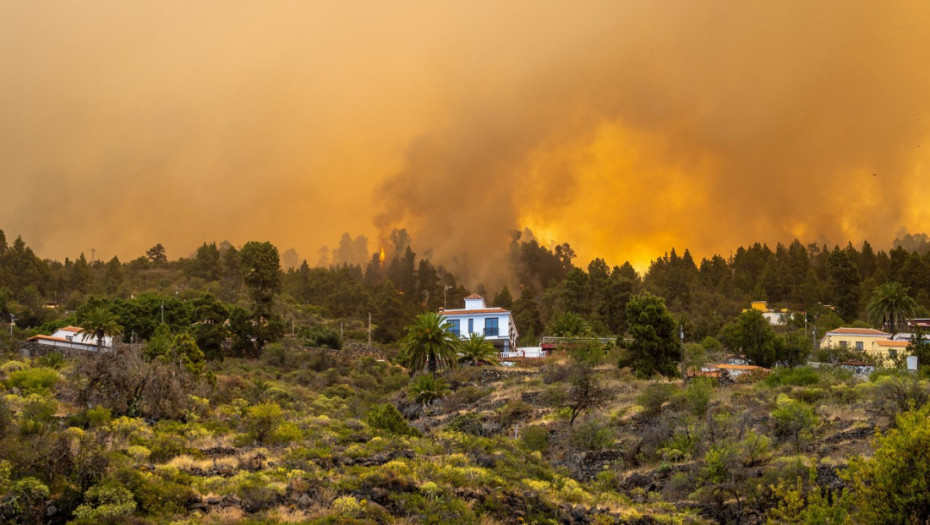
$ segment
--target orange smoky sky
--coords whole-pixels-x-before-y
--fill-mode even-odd
[[[514,231],[529,227],[542,242],[571,242],[582,264],[595,257],[642,266],[674,246],[704,257],[752,242],[869,241],[884,249],[897,234],[930,230],[930,4],[920,2],[684,1],[334,2],[152,1],[148,2],[2,2],[0,10],[0,229],[23,238],[40,256],[61,259],[96,250],[96,258],[134,258],[159,241],[173,258],[187,256],[203,241],[268,240],[315,263],[320,245],[335,246],[342,232],[368,235],[374,252],[393,228],[408,228],[416,251],[478,279],[488,278]]]

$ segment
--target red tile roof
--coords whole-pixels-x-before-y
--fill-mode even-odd
[[[898,341],[889,340],[885,341],[878,341],[874,343],[880,346],[887,347],[904,348],[908,347],[911,343],[908,341]]]
[[[485,298],[480,295],[476,294],[473,294],[468,296],[464,299],[469,299],[467,300],[474,299],[483,299]]]
[[[27,341],[40,340],[47,340],[63,342],[70,342],[63,338],[59,338],[50,336],[42,335],[35,335],[28,338]]]
[[[40,340],[44,340],[53,341],[71,344],[84,344],[89,345],[96,346],[96,339],[89,338],[85,340],[85,339],[78,338],[70,341],[64,338],[48,336],[44,335],[35,335],[27,339],[29,341]]]
[[[455,315],[483,314],[492,313],[509,313],[509,311],[502,308],[488,308],[484,309],[464,309],[448,310],[440,311],[440,315],[444,316]]]
[[[892,334],[869,328],[854,328],[842,327],[829,331],[826,335],[853,335],[876,336],[891,337]]]

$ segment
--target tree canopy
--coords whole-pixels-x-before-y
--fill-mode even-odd
[[[871,294],[867,308],[870,318],[875,322],[880,322],[883,329],[889,330],[893,335],[897,330],[905,321],[907,317],[913,315],[918,305],[908,294],[904,286],[896,281],[892,281],[877,286]]]
[[[450,325],[437,313],[427,312],[416,317],[413,323],[407,327],[407,333],[401,341],[401,361],[413,372],[428,369],[433,376],[439,368],[453,368],[457,361],[461,341],[451,330]]]
[[[678,363],[680,358],[681,346],[678,336],[676,321],[666,307],[663,299],[647,292],[631,297],[627,307],[627,317],[629,324],[629,331],[633,340],[626,345],[628,356],[621,360],[620,366],[631,366],[637,377],[650,377],[656,374],[660,374],[671,377],[678,375]]]

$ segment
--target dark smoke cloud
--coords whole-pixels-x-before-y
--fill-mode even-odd
[[[704,256],[753,241],[870,241],[885,248],[899,231],[926,231],[930,223],[924,195],[929,175],[930,76],[924,64],[930,53],[930,6],[914,2],[593,2],[569,6],[562,2],[334,4],[283,1],[272,5],[210,1],[149,4],[6,3],[0,6],[0,168],[3,186],[0,225],[9,237],[20,233],[43,256],[61,258],[96,249],[98,257],[136,257],[160,241],[172,257],[188,254],[203,241],[228,239],[235,244],[258,238],[308,255],[350,230],[386,246],[392,228],[408,228],[416,250],[478,282],[500,275],[510,231],[530,227],[543,242],[571,242],[582,264],[595,256],[642,265],[674,245]]]

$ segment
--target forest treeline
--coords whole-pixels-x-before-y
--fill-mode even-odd
[[[647,291],[662,297],[683,326],[687,341],[719,336],[723,327],[754,300],[767,300],[772,307],[805,312],[811,322],[872,324],[865,306],[874,287],[893,280],[903,284],[919,306],[917,315],[926,315],[930,306],[930,243],[924,233],[897,238],[891,251],[875,250],[867,240],[859,246],[791,243],[771,246],[761,243],[737,247],[728,258],[718,254],[696,262],[688,250],[674,249],[653,261],[643,276],[628,262],[613,267],[600,257],[581,267],[569,243],[548,247],[538,242],[529,231],[513,233],[509,248],[509,267],[500,269],[509,285],[491,290],[480,284],[469,289],[451,271],[413,251],[413,241],[404,229],[393,231],[386,260],[376,251],[365,264],[308,265],[307,261],[282,271],[277,248],[266,242],[253,242],[237,248],[229,243],[204,242],[192,256],[170,259],[160,243],[132,261],[88,260],[84,254],[60,261],[39,258],[20,236],[10,243],[0,230],[0,315],[7,320],[12,315],[18,328],[49,332],[64,322],[80,321],[82,314],[103,304],[118,312],[125,341],[147,339],[161,321],[176,329],[192,326],[228,327],[232,334],[202,334],[208,356],[212,341],[238,334],[238,355],[250,355],[249,340],[256,339],[247,326],[266,326],[269,341],[288,331],[321,336],[339,330],[347,337],[366,338],[370,315],[373,340],[384,343],[396,342],[413,316],[442,307],[460,307],[468,293],[480,293],[492,304],[513,310],[523,344],[533,344],[561,313],[574,312],[597,334],[622,336],[627,330],[626,306],[633,294]],[[357,245],[346,234],[342,244]],[[62,319],[61,311],[71,312],[71,317]],[[263,272],[265,282],[253,282]]]

